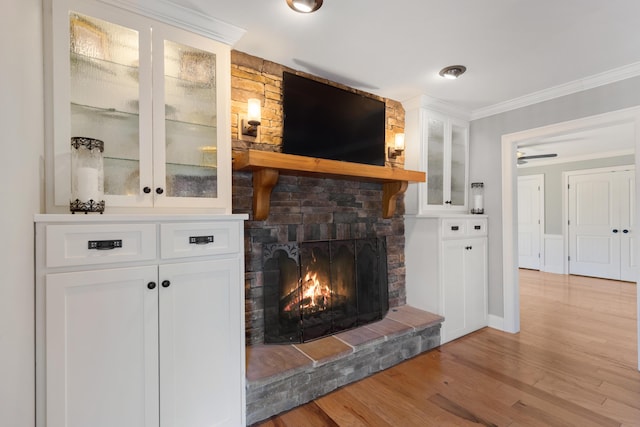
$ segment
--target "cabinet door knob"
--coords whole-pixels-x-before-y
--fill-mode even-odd
[[[612,232],[614,233],[618,233],[619,230],[617,229],[613,229]]]
[[[170,281],[168,280],[164,280],[162,283],[162,287],[166,288],[170,286]]]
[[[161,194],[163,194],[164,190],[162,188],[158,187],[159,188],[156,188],[155,192],[160,195]]]
[[[629,231],[628,229],[624,229],[623,232],[624,233],[626,234],[630,232]]]
[[[151,192],[151,188],[147,186],[146,185],[143,189],[143,191],[145,194],[149,194]]]
[[[452,201],[445,201],[445,204],[452,204]]]
[[[149,282],[147,285],[148,289],[153,290],[151,289],[155,289],[156,285],[156,283],[154,282]]]

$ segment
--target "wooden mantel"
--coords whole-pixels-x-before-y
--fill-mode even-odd
[[[333,178],[375,182],[380,182],[383,186],[383,218],[390,218],[394,215],[397,196],[405,192],[409,182],[425,182],[426,177],[424,172],[407,170],[399,168],[369,165],[331,160],[256,150],[234,151],[233,162],[233,169],[239,171],[253,171],[253,212],[255,220],[265,220],[269,215],[271,191],[276,184],[280,174],[292,175],[319,176],[325,178]]]

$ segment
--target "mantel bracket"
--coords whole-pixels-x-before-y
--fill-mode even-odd
[[[275,169],[267,168],[253,170],[253,208],[254,220],[266,220],[268,217],[270,209],[270,199],[272,190],[278,181],[279,177],[279,171]]]
[[[397,181],[395,182],[384,183],[383,186],[382,215],[384,219],[392,218],[395,212],[396,206],[396,201],[398,196],[402,194],[407,190],[408,186],[408,181]]]

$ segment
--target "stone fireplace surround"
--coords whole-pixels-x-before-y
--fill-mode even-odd
[[[350,382],[355,381],[439,345],[442,318],[405,305],[404,224],[404,205],[402,196],[397,197],[395,213],[391,218],[382,219],[382,183],[318,177],[281,175],[272,191],[270,213],[265,220],[257,221],[253,218],[252,205],[253,189],[251,172],[233,171],[233,213],[249,213],[245,226],[245,326],[247,350],[247,423],[253,423],[303,403]],[[264,344],[262,253],[263,244],[326,240],[373,238],[386,237],[389,299],[390,312],[387,317],[379,322],[340,334],[297,346]],[[238,52],[232,51],[232,129],[234,151],[252,149],[278,152],[281,141],[282,123],[281,96],[282,66]],[[257,138],[235,139],[241,116],[246,110],[246,99],[254,97],[263,99],[262,124]],[[387,110],[386,119],[389,136],[404,129],[404,111],[400,103],[385,99]],[[401,156],[396,162],[404,162]]]

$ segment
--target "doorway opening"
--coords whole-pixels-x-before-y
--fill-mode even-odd
[[[640,143],[640,108],[637,107],[571,121],[504,135],[502,139],[502,189],[503,255],[503,330],[514,333],[520,331],[520,311],[518,258],[517,213],[517,173],[516,164],[518,143],[532,139],[564,134],[580,130],[593,129],[618,123],[633,123],[635,134],[635,160],[636,175],[640,164],[638,158]],[[640,293],[638,293],[637,306],[640,312]],[[640,337],[640,316],[638,322],[638,329]],[[640,350],[637,364],[640,368]],[[637,216],[640,209],[636,209]],[[636,259],[640,254],[635,254]]]

